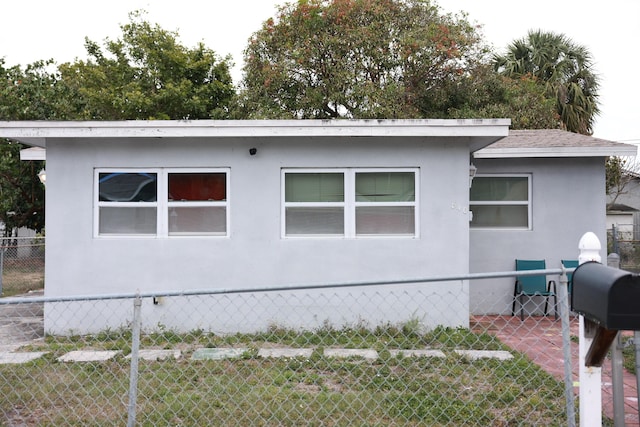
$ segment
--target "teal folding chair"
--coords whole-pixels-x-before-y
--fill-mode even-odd
[[[571,268],[573,269],[577,268],[579,264],[579,260],[561,260],[562,265],[567,269]],[[567,274],[568,286],[568,294],[572,294],[572,280],[573,272],[568,272]]]
[[[516,302],[520,303],[520,314],[521,320],[524,320],[524,297],[530,300],[534,297],[541,297],[545,298],[544,315],[548,315],[548,304],[550,296],[554,298],[554,308],[555,320],[558,316],[557,311],[557,300],[556,285],[555,281],[551,280],[547,282],[545,275],[538,275],[534,276],[517,276],[514,287],[514,297],[512,309],[512,317],[516,313]],[[516,259],[516,271],[545,270],[546,266],[545,260],[526,260]]]

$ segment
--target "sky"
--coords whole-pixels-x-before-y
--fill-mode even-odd
[[[277,6],[284,4],[284,0],[114,0],[107,1],[67,0],[23,0],[3,2],[2,9],[3,24],[0,28],[0,57],[4,58],[6,66],[25,65],[41,59],[53,59],[57,64],[86,58],[84,43],[85,37],[102,44],[105,38],[118,39],[121,35],[120,25],[127,23],[129,12],[145,9],[147,22],[159,24],[163,29],[177,32],[181,43],[190,48],[201,42],[221,56],[231,55],[235,64],[232,75],[236,84],[241,77],[242,53],[250,36],[259,29],[265,20],[276,15]],[[510,0],[436,0],[443,12],[457,13],[465,11],[469,21],[482,26],[485,39],[498,52],[504,52],[508,44],[516,39],[525,37],[528,31],[534,29],[563,33],[575,42],[588,48],[594,59],[594,70],[601,78],[600,99],[601,114],[596,121],[594,137],[640,145],[640,85],[637,81],[640,59],[635,50],[640,40],[640,0],[610,0],[606,2],[590,0],[538,0],[534,2],[517,2]]]

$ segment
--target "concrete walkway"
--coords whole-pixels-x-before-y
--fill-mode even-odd
[[[210,348],[197,348],[192,352],[190,360],[220,360],[240,358],[252,350],[248,348],[225,347],[221,348]],[[76,350],[66,353],[56,359],[60,362],[100,362],[109,360],[121,354],[121,351]],[[323,351],[324,357],[343,358],[359,358],[364,360],[373,361],[378,359],[379,355],[377,351],[370,349],[328,348]],[[259,357],[273,358],[311,357],[314,348],[286,348],[260,348],[257,353]],[[0,364],[12,364],[27,363],[45,355],[48,352],[29,352],[13,351],[0,351]],[[140,349],[138,359],[150,361],[156,361],[170,359],[179,359],[184,355],[178,350],[154,349]],[[487,358],[502,360],[507,360],[514,357],[509,351],[452,350],[457,354],[473,360]],[[442,351],[424,349],[426,350],[394,350],[391,356],[445,358],[446,354]]]
[[[44,336],[43,303],[24,303],[26,304],[4,305],[0,306],[0,352],[9,352],[21,347],[43,337]],[[44,295],[42,290],[19,296],[27,298],[29,297],[40,297]]]

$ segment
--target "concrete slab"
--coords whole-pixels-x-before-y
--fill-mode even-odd
[[[194,351],[191,358],[193,360],[220,360],[233,358],[237,358],[241,357],[244,353],[248,351],[248,348],[202,348]]]
[[[390,350],[390,355],[396,357],[396,356],[411,357],[428,357],[445,358],[446,356],[443,352],[439,350],[423,349],[419,349],[411,350],[404,349],[400,350]]]
[[[278,358],[280,357],[291,358],[299,357],[310,358],[313,352],[313,349],[303,348],[261,348],[258,352],[258,356],[265,358]]]
[[[325,349],[323,354],[327,357],[346,358],[354,357],[358,357],[363,358],[369,360],[374,360],[378,358],[378,354],[377,351],[369,349]]]
[[[63,362],[95,362],[106,361],[112,358],[121,353],[121,351],[72,351],[65,354],[57,359],[58,361]]]
[[[19,352],[15,353],[11,352],[0,352],[0,364],[20,364],[29,362],[39,358],[48,353],[46,352]]]
[[[152,349],[140,349],[138,355],[139,360],[154,361],[163,361],[171,358],[175,359],[179,359],[182,354],[180,350],[174,350]],[[129,360],[131,357],[131,353],[125,357]]]
[[[455,350],[456,353],[462,356],[464,356],[472,360],[476,360],[480,359],[487,358],[502,360],[508,360],[513,358],[513,356],[510,352],[506,351],[499,351],[477,350]]]

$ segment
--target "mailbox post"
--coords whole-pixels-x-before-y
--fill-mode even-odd
[[[611,345],[620,330],[640,330],[640,276],[626,271],[605,266],[594,260],[581,259],[580,264],[573,273],[573,289],[571,297],[571,308],[580,315],[580,415],[581,425],[600,425],[602,416],[601,381],[601,366]]]
[[[591,325],[585,325],[585,320],[583,316],[579,316],[579,382],[580,386],[579,403],[580,424],[584,427],[596,427],[601,426],[602,410],[601,368],[591,367],[587,367],[584,363],[588,349],[593,341],[593,332],[589,326]],[[590,261],[601,262],[600,252],[601,248],[600,241],[594,233],[588,232],[579,240],[579,264],[583,264]],[[572,298],[575,291],[575,280],[573,280]]]

